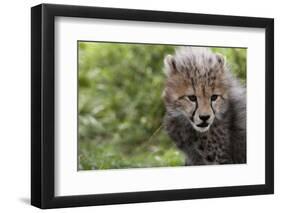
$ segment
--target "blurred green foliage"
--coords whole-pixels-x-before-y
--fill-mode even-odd
[[[164,86],[165,77],[163,73],[163,59],[166,54],[173,54],[175,46],[165,45],[124,44],[114,43],[85,42],[78,42],[79,58],[79,141],[78,145],[79,149],[79,170],[104,169],[131,168],[166,166],[180,166],[184,164],[184,155],[178,150],[162,128],[162,121],[165,111],[161,96]],[[246,76],[246,49],[230,48],[213,48],[215,52],[219,52],[225,55],[234,72],[240,79],[245,80]]]

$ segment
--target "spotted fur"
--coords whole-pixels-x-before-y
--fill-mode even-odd
[[[246,163],[246,96],[245,89],[231,73],[224,56],[211,52],[208,48],[192,47],[185,47],[177,50],[173,56],[167,55],[164,61],[167,78],[163,96],[166,109],[166,114],[164,120],[166,131],[176,144],[178,148],[184,152],[186,156],[186,165],[226,164]]]

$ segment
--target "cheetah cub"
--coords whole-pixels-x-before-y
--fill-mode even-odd
[[[164,120],[165,128],[168,134],[176,144],[179,149],[186,155],[186,165],[234,164],[246,163],[246,97],[245,88],[241,86],[239,82],[231,73],[223,56],[212,52],[208,48],[190,47],[184,47],[177,50],[173,56],[169,55],[165,57],[164,63],[165,65],[164,69],[167,77],[163,96],[166,109],[166,114]]]

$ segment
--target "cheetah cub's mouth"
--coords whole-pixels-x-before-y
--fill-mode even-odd
[[[199,127],[203,128],[209,126],[209,124],[205,122],[202,123],[197,125]]]
[[[204,122],[201,123],[196,125],[193,124],[194,129],[200,132],[204,132],[208,131],[210,127],[210,123]]]

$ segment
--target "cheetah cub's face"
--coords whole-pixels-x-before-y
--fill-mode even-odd
[[[227,100],[228,94],[227,90],[228,86],[225,62],[223,56],[210,52],[210,50],[203,48],[194,47],[192,48],[185,48],[178,50],[174,56],[169,55],[164,59],[165,66],[165,70],[167,77],[165,88],[163,95],[167,112],[171,115],[174,116],[184,115],[192,125],[194,129],[200,132],[207,132],[215,119],[223,119],[223,116],[227,109]]]

